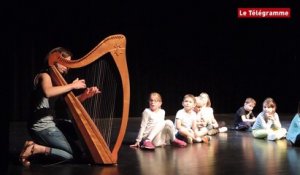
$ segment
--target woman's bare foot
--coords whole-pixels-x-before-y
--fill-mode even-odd
[[[32,141],[26,141],[23,148],[22,152],[20,154],[20,158],[19,158],[21,163],[22,163],[23,166],[28,167],[30,166],[30,161],[29,163],[28,159],[32,154],[33,156],[34,148],[35,143]]]

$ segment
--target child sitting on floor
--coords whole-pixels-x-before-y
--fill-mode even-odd
[[[204,92],[202,92],[196,99],[196,103],[195,110],[197,113],[198,132],[199,132],[202,134],[206,133],[209,135],[214,135],[220,132],[225,132],[227,131],[227,127],[223,126],[219,126],[218,122],[217,121],[214,116],[213,112],[213,108],[211,106],[211,101],[208,94]]]
[[[298,110],[291,123],[288,130],[286,139],[291,142],[292,146],[300,147],[300,102],[299,100],[298,106]]]
[[[258,115],[256,120],[252,127],[252,133],[255,138],[263,139],[267,138],[267,139],[272,141],[284,138],[285,137],[287,132],[286,129],[281,127],[281,122],[280,122],[278,114],[276,112],[276,105],[275,101],[271,98],[266,98],[263,103],[263,111]]]
[[[208,142],[210,138],[206,137],[202,137],[202,139],[197,133],[196,118],[196,114],[194,110],[195,104],[196,101],[194,96],[191,94],[187,94],[186,96],[185,94],[182,104],[184,109],[180,109],[176,114],[175,118],[175,122],[176,130],[177,130],[176,137],[181,140],[187,141],[189,143],[198,142],[196,143],[203,142]]]
[[[172,143],[177,146],[182,147],[186,146],[185,142],[175,138],[175,128],[173,122],[170,120],[165,120],[165,112],[161,107],[162,103],[162,99],[160,94],[156,92],[154,92],[150,94],[149,101],[149,108],[147,108],[143,111],[142,115],[142,119],[139,132],[137,137],[136,139],[136,143],[132,145],[129,146],[132,147],[140,147],[146,149],[155,149],[155,147],[167,145]]]
[[[252,111],[256,104],[256,102],[253,98],[249,97],[245,99],[245,101],[243,106],[238,109],[235,114],[235,116],[234,129],[240,131],[251,131],[251,128],[254,123],[256,119]]]

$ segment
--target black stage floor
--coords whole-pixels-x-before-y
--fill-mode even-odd
[[[250,132],[246,132],[230,131],[213,136],[211,142],[207,144],[203,143],[195,143],[183,148],[178,148],[170,146],[155,149],[155,151],[148,151],[130,148],[129,145],[133,143],[138,131],[140,122],[140,118],[130,118],[127,131],[121,148],[119,152],[118,164],[110,166],[81,164],[62,164],[47,166],[39,164],[35,164],[28,168],[23,168],[17,161],[19,153],[23,145],[23,142],[26,138],[26,131],[24,128],[24,123],[19,123],[13,122],[10,126],[10,157],[8,171],[8,175],[185,175],[189,175],[208,174],[206,175],[231,174],[258,175],[262,174],[271,175],[277,175],[290,174],[288,175],[300,174],[300,148],[292,147],[288,144],[286,140],[271,141],[254,139]],[[279,115],[284,128],[288,129],[289,124],[293,117],[293,114],[289,115]],[[223,120],[229,125],[233,119],[231,114],[226,115],[216,115],[217,120]]]

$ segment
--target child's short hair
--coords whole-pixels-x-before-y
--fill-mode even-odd
[[[196,103],[196,99],[194,95],[190,94],[186,94],[183,99],[183,101],[187,98],[192,98],[194,102],[195,103]]]
[[[247,99],[246,97],[245,103],[247,104],[251,103],[255,105],[254,106],[256,105],[256,101],[254,99],[250,97],[248,97]]]
[[[277,106],[273,98],[268,97],[268,98],[265,99],[263,103],[263,107],[264,106],[270,107],[276,109],[277,107]]]
[[[157,92],[151,92],[149,96],[149,99],[147,100],[150,100],[151,96],[156,96],[160,102],[162,102],[162,98],[160,94]]]

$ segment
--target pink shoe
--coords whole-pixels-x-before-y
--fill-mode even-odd
[[[153,150],[155,149],[155,147],[151,141],[149,140],[145,140],[141,146],[141,148]]]
[[[183,147],[187,146],[186,142],[183,141],[178,139],[174,139],[172,143],[174,144],[172,145],[175,145],[179,147]]]

